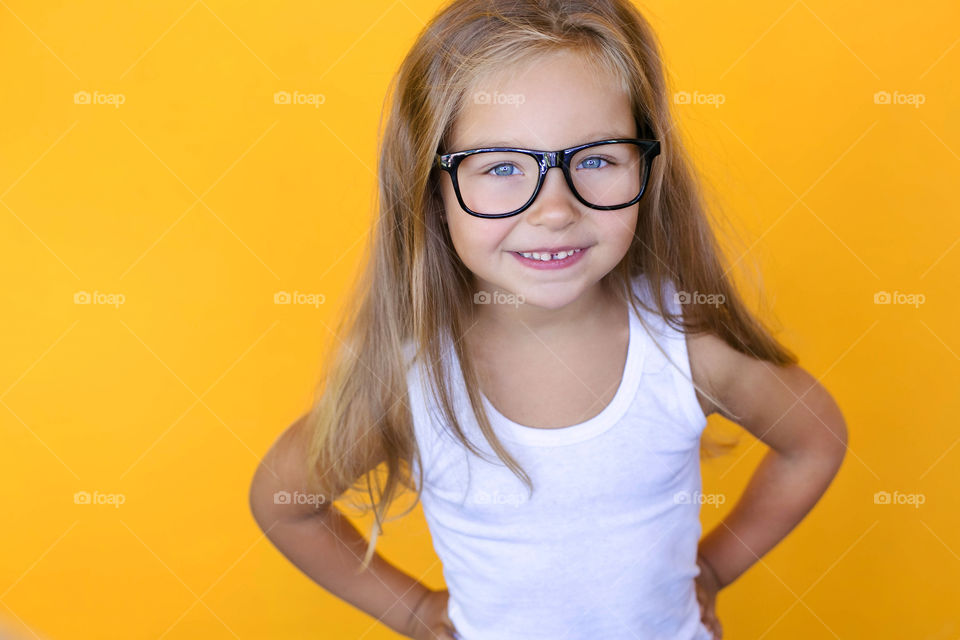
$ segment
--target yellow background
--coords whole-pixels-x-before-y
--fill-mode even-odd
[[[315,586],[270,545],[247,512],[247,491],[254,466],[279,433],[308,407],[322,354],[363,253],[375,184],[376,129],[388,80],[424,22],[440,5],[432,0],[351,2],[41,2],[0,0],[0,220],[3,326],[0,336],[3,537],[0,549],[0,619],[12,638],[393,638],[397,634]],[[957,476],[958,338],[960,115],[960,7],[955,3],[779,2],[652,2],[643,6],[663,41],[672,90],[723,96],[724,104],[675,104],[682,132],[730,222],[724,243],[747,284],[746,297],[837,399],[850,428],[850,451],[833,486],[796,530],[718,597],[727,638],[955,638],[960,634]],[[432,587],[442,587],[442,574],[419,510],[389,526],[377,549]],[[726,496],[726,504],[702,509],[705,533],[730,509],[765,448],[745,433],[734,454],[704,463],[704,492]],[[277,291],[324,294],[319,306],[273,304]],[[323,95],[323,104],[275,105],[277,90]],[[923,305],[873,303],[879,291],[924,295]],[[875,103],[879,91],[923,97],[923,105]],[[879,491],[922,497],[923,505],[874,503]],[[80,292],[123,296],[123,304],[74,304]],[[74,494],[122,495],[124,504],[75,504]],[[96,92],[104,104],[75,104],[78,91]],[[734,434],[740,429],[712,416],[710,430]]]

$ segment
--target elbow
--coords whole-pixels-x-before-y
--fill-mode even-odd
[[[254,483],[251,483],[248,495],[248,509],[254,521],[261,530],[263,530],[265,518],[262,508],[258,501],[257,488]]]
[[[849,442],[849,434],[845,418],[836,402],[829,394],[825,394],[825,400],[819,408],[820,437],[817,438],[817,447],[819,455],[825,462],[834,466],[834,471],[838,470],[847,453]]]
[[[263,464],[257,466],[257,470],[251,480],[248,492],[248,508],[254,520],[260,529],[265,533],[271,528],[272,499],[270,483],[265,482],[262,476],[262,470]]]
[[[792,459],[807,465],[810,472],[825,478],[833,478],[839,470],[846,455],[849,442],[848,430],[843,419],[838,415],[829,417],[823,415],[815,422],[816,426],[802,444],[786,455]]]
[[[849,444],[849,431],[847,427],[846,420],[834,400],[832,410],[828,415],[830,430],[834,437],[833,447],[836,458],[836,462],[838,469],[846,455]]]
[[[840,468],[848,450],[849,440],[848,430],[845,422],[841,417],[838,423],[833,430],[835,437],[834,442],[831,448],[836,470]]]
[[[846,456],[849,443],[848,429],[842,417],[838,415],[829,421],[824,419],[828,433],[821,438],[815,448],[818,464],[831,479],[837,474]]]
[[[251,497],[249,504],[249,509],[255,523],[265,536],[269,538],[271,530],[280,523],[284,514],[271,504],[265,504],[259,498]]]
[[[842,451],[844,455],[848,447],[849,441],[849,435],[847,426],[845,421],[841,415],[838,431],[838,435],[842,446]]]
[[[260,520],[260,516],[258,510],[259,506],[257,500],[257,491],[256,482],[254,479],[250,484],[248,492],[248,508],[255,521],[259,524]]]

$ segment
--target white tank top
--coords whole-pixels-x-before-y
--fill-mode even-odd
[[[494,463],[471,454],[448,432],[419,364],[408,371],[409,398],[425,473],[420,498],[449,593],[448,612],[462,640],[711,640],[711,634],[700,620],[693,579],[699,574],[696,556],[701,533],[699,443],[706,422],[692,384],[684,334],[672,330],[658,314],[644,312],[644,318],[679,370],[669,363],[631,310],[628,352],[621,382],[611,402],[596,416],[573,426],[549,429],[524,426],[505,418],[483,395],[483,402],[497,436],[535,483],[533,495],[494,454],[471,412],[454,350],[446,349],[457,415],[469,439]],[[643,276],[635,282],[635,291],[653,307]],[[666,302],[679,312],[672,285],[665,286]]]

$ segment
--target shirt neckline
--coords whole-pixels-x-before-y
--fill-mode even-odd
[[[481,390],[480,394],[483,405],[498,437],[521,444],[535,446],[559,446],[581,442],[600,435],[609,429],[624,416],[636,394],[645,355],[645,343],[641,340],[643,329],[632,306],[628,303],[629,328],[627,354],[621,380],[613,398],[601,412],[585,421],[564,427],[554,428],[541,428],[522,425],[511,420],[499,412]]]

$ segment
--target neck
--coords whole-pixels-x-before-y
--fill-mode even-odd
[[[567,333],[575,327],[585,327],[595,323],[597,318],[603,316],[603,312],[615,305],[614,297],[604,281],[600,281],[577,299],[565,306],[557,309],[550,309],[536,306],[532,304],[474,304],[474,319],[481,330],[486,334],[529,336],[531,332],[540,337],[547,338],[562,333]]]

